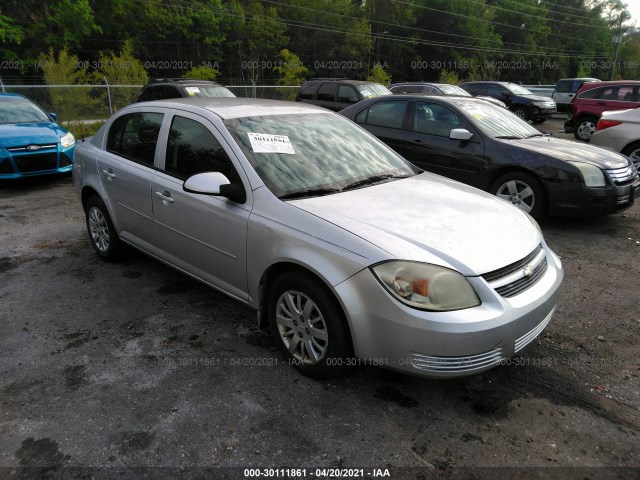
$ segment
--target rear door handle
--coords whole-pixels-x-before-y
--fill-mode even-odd
[[[169,192],[165,191],[166,192],[155,192],[156,196],[157,196],[166,204],[170,203],[174,203],[174,199],[171,196]]]
[[[102,172],[104,173],[108,180],[110,180],[110,181],[116,178],[116,176],[111,169],[103,169]]]
[[[597,105],[602,106],[606,105],[606,102],[602,101],[598,102],[597,101]]]

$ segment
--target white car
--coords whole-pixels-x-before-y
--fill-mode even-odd
[[[603,113],[596,127],[596,131],[592,136],[590,142],[591,144],[619,152],[629,157],[635,165],[636,170],[640,170],[640,108],[625,110],[607,111]]]

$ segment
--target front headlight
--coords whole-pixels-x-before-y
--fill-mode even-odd
[[[600,187],[605,186],[605,181],[603,173],[601,169],[595,166],[589,164],[578,162],[569,162],[574,166],[580,171],[587,187]]]
[[[417,309],[433,311],[445,311],[458,310],[477,306],[481,303],[476,293],[464,276],[453,270],[435,265],[405,261],[390,261],[373,266],[371,270],[384,287],[397,299],[407,305]]]
[[[61,145],[63,148],[67,148],[73,146],[75,143],[75,138],[72,133],[69,132],[63,136],[60,141]]]

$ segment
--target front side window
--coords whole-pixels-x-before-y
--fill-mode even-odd
[[[317,100],[328,101],[335,101],[336,83],[323,83],[320,87],[317,94]]]
[[[414,114],[413,130],[418,133],[422,133],[432,135],[449,137],[451,130],[457,128],[468,128],[465,121],[458,115],[447,107],[439,104],[427,102],[416,102],[416,106]]]
[[[416,171],[396,153],[374,137],[364,132],[350,121],[338,115],[322,113],[290,114],[238,118],[225,120],[225,125],[257,173],[271,191],[279,197],[317,189],[340,189],[356,181],[376,175],[392,175],[407,176],[414,175]],[[257,136],[269,145],[256,143]]]
[[[170,174],[181,179],[185,179],[195,174],[205,172],[221,172],[233,183],[238,180],[236,171],[229,157],[211,131],[199,122],[183,117],[175,116],[172,122],[168,140],[165,161],[165,171]]]
[[[340,85],[338,92],[338,97],[339,97],[338,101],[344,103],[354,103],[358,101],[358,97],[357,93],[353,87],[346,85]]]
[[[298,96],[301,99],[313,99],[314,94],[315,94],[318,89],[319,85],[318,83],[309,83],[307,84],[302,86]]]
[[[107,151],[146,166],[153,167],[156,147],[159,132],[163,117],[162,113],[150,113],[134,113],[121,116],[114,121],[110,128],[107,139]]]

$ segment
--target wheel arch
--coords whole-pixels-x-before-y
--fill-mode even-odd
[[[89,200],[93,195],[97,196],[101,198],[99,194],[93,187],[89,186],[84,186],[81,191],[81,201],[83,209],[84,210],[86,211],[86,207]]]
[[[269,266],[263,273],[260,279],[258,287],[258,327],[264,330],[268,325],[268,319],[266,310],[267,302],[271,287],[277,277],[286,273],[295,272],[308,276],[318,282],[334,300],[337,306],[342,312],[346,320],[351,344],[353,347],[353,331],[349,317],[345,308],[342,302],[328,282],[320,273],[308,266],[289,261],[279,261]]]

